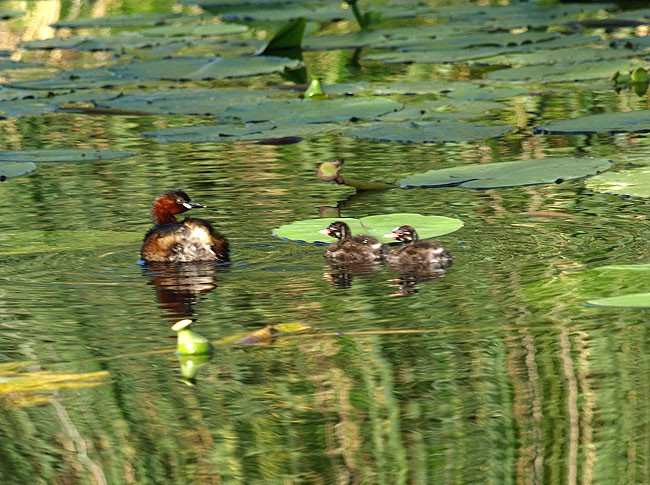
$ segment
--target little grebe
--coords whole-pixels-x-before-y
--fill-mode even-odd
[[[175,215],[185,212],[191,209],[204,207],[201,203],[193,202],[185,192],[178,190],[172,190],[164,193],[154,200],[151,211],[154,227],[147,232],[141,250],[141,259],[147,262],[186,262],[209,261],[225,262],[229,261],[228,240],[213,228],[210,223],[202,219],[186,217],[181,223],[176,220]]]
[[[338,242],[331,244],[326,251],[325,256],[328,260],[334,263],[345,263],[349,264],[379,262],[382,258],[382,245],[376,238],[366,235],[358,235],[352,236],[349,226],[343,221],[332,222],[326,229],[318,231],[322,233],[338,239]]]
[[[405,225],[395,229],[390,233],[383,235],[387,238],[392,238],[404,243],[402,246],[388,250],[384,256],[387,263],[395,269],[407,270],[413,272],[429,272],[435,270],[441,270],[449,267],[452,263],[452,259],[451,254],[435,241],[427,240],[418,240],[418,236],[416,230],[411,226]]]

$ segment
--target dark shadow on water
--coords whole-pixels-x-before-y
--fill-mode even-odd
[[[148,263],[143,266],[143,273],[150,280],[146,283],[155,287],[156,299],[162,309],[166,312],[162,318],[176,319],[185,318],[195,315],[194,306],[203,298],[201,297],[215,289],[217,285],[216,274],[220,272],[228,271],[229,266],[222,266],[209,262],[197,262],[195,263]]]

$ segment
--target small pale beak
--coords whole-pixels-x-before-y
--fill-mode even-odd
[[[187,210],[189,210],[193,208],[204,208],[205,206],[197,202],[192,202],[184,202],[183,205]]]
[[[394,232],[391,232],[383,235],[384,238],[396,239],[400,236]]]
[[[319,233],[326,235],[330,235],[330,230],[328,229],[321,229],[323,230],[319,230]]]

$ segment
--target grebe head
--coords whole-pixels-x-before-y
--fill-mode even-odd
[[[404,225],[394,229],[391,233],[385,234],[384,237],[391,238],[404,243],[409,243],[414,242],[418,240],[418,236],[416,231],[413,227],[408,225]]]
[[[326,228],[319,231],[322,234],[328,235],[337,239],[345,239],[351,236],[351,232],[349,226],[345,222],[341,221],[337,221],[332,223]]]
[[[170,190],[156,198],[152,205],[151,213],[154,224],[176,222],[174,215],[185,212],[193,208],[200,208],[205,206],[197,202],[193,202],[189,196],[184,191],[178,190]]]

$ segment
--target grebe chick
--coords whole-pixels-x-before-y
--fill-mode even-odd
[[[397,270],[413,272],[429,272],[437,270],[442,270],[451,266],[452,262],[452,255],[438,243],[431,240],[419,240],[417,232],[412,226],[404,225],[395,229],[390,233],[383,235],[387,238],[392,238],[405,244],[398,247],[390,249],[385,253],[384,257],[387,263],[392,267]]]
[[[349,226],[343,221],[332,222],[326,229],[318,231],[322,233],[338,239],[336,243],[331,244],[326,251],[325,256],[330,262],[342,264],[369,263],[381,261],[382,257],[382,245],[376,238],[366,235],[358,235],[352,236]]]
[[[224,262],[229,261],[228,240],[212,227],[210,223],[202,219],[187,217],[181,222],[176,221],[175,215],[185,212],[191,209],[204,207],[201,203],[195,202],[184,192],[180,190],[170,190],[157,197],[152,204],[151,214],[154,225],[145,236],[140,255],[142,260],[146,262],[165,262],[169,263],[207,261]]]

